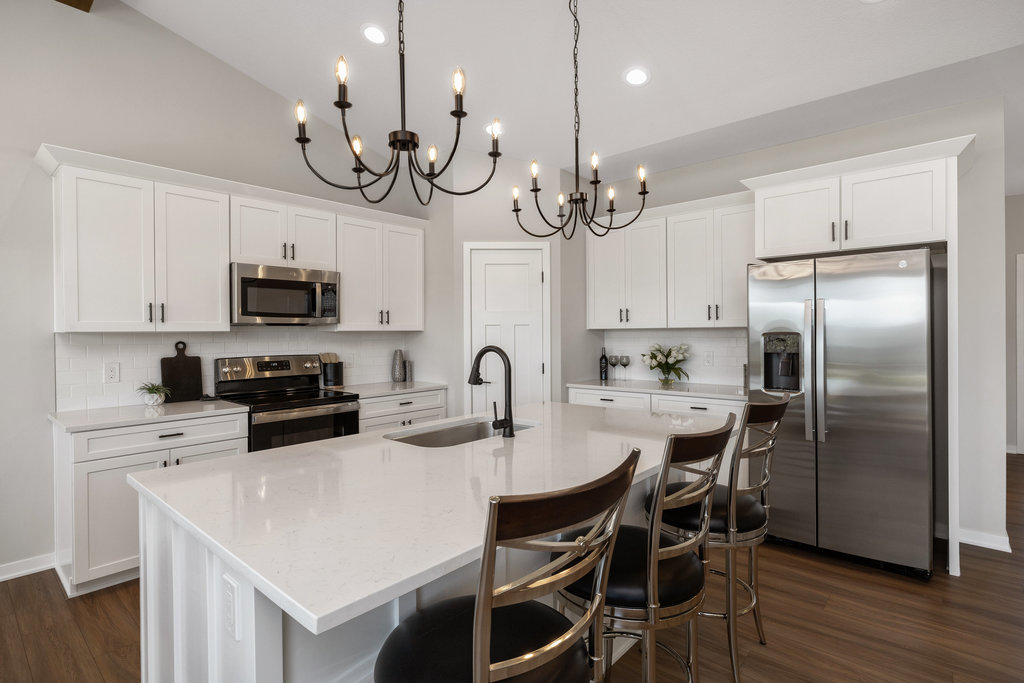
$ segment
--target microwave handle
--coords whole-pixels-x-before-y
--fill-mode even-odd
[[[322,282],[315,282],[315,309],[312,317],[322,317]]]

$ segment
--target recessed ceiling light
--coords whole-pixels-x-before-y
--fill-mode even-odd
[[[388,41],[388,35],[383,29],[376,25],[372,24],[364,24],[361,28],[362,33],[367,40],[378,45],[386,44]]]
[[[643,85],[649,81],[650,77],[649,71],[645,68],[637,66],[627,69],[623,74],[623,79],[629,84],[633,86],[639,86]]]

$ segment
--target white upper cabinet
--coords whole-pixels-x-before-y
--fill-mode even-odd
[[[59,173],[58,186],[59,201],[55,235],[56,246],[55,331],[215,331],[228,329],[228,199],[227,195],[65,166]]]
[[[747,320],[746,276],[748,264],[753,262],[753,206],[747,204],[692,212],[669,217],[667,230],[668,274],[668,328],[730,327],[744,327]]]
[[[256,198],[231,195],[231,260],[237,262],[326,270],[336,270],[336,231],[335,214],[310,208],[293,206]]]
[[[230,325],[229,312],[229,237],[228,233],[229,205],[228,195],[202,190],[156,183],[155,188],[155,300],[158,310],[154,310],[154,329],[172,331],[227,331]]]
[[[340,302],[338,330],[392,330],[399,331],[422,330],[424,326],[424,237],[422,230],[338,216],[337,262],[340,273]]]
[[[965,154],[968,165],[974,136],[965,136],[744,180],[744,184],[755,191],[755,251],[758,258],[774,258],[941,242],[946,240],[949,226],[956,223],[955,207],[960,156]]]
[[[755,237],[756,253],[759,258],[834,251],[840,248],[840,180],[837,176],[761,190],[755,193]]]
[[[630,227],[612,231],[601,238],[587,232],[587,269],[588,329],[627,328],[664,328],[666,324],[666,231],[664,217],[635,222]]]

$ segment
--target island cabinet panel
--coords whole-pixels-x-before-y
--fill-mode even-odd
[[[587,232],[587,283],[588,329],[633,328],[664,328],[666,323],[666,231],[664,217],[638,222],[627,228],[612,231],[601,238]]]
[[[338,264],[341,279],[340,305],[338,330],[365,331],[416,331],[424,329],[424,233],[419,229],[338,216]]]

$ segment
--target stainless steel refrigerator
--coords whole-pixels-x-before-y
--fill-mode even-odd
[[[838,256],[749,266],[748,278],[750,391],[777,394],[789,390],[793,396],[776,445],[770,490],[770,535],[845,553],[927,571],[932,567],[933,512],[934,356],[932,329],[937,307],[933,299],[933,260],[940,267],[944,254],[937,258],[927,249]]]

